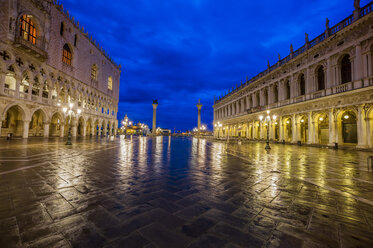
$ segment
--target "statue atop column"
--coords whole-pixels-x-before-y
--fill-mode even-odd
[[[353,12],[353,21],[357,21],[360,17],[361,13],[360,0],[354,0],[354,8],[355,8]]]
[[[153,109],[153,116],[152,135],[155,136],[156,136],[156,112],[158,104],[158,100],[156,99],[157,100],[153,100],[153,105],[152,103]]]

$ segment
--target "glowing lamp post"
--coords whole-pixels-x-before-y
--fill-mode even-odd
[[[266,145],[265,149],[268,150],[272,149],[271,148],[269,144],[269,129],[270,123],[272,120],[276,120],[278,116],[274,115],[273,115],[271,119],[270,112],[271,111],[267,110],[267,115],[265,119],[262,115],[260,116],[259,117],[259,118],[261,122],[264,118],[265,124],[267,126],[266,130],[267,135],[266,140]]]
[[[69,104],[69,108],[65,107],[62,109],[65,115],[68,114],[69,118],[68,123],[68,136],[67,140],[66,145],[72,145],[71,138],[71,123],[72,117],[73,115],[77,115],[77,116],[81,114],[81,109],[78,108],[75,114],[74,108],[73,110],[74,105],[75,104],[71,103]]]

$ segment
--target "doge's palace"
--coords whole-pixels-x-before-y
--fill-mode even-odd
[[[372,12],[373,2],[361,7],[360,1],[355,0],[353,13],[342,21],[331,27],[327,18],[324,31],[317,37],[311,40],[305,34],[305,44],[295,51],[290,44],[290,53],[286,58],[279,58],[277,63],[273,65],[268,64],[268,68],[256,76],[228,92],[214,101],[214,136],[218,138],[244,138],[252,140],[264,140],[268,138],[272,141],[287,143],[338,147],[369,148],[373,147],[373,18]]]
[[[115,63],[103,49],[68,12],[61,4],[51,0],[0,0],[0,122],[0,135],[5,136],[9,134],[25,138],[32,136],[40,136],[47,137],[51,136],[62,137],[66,135],[71,124],[72,136],[105,135],[116,134],[118,124],[117,119],[120,73],[122,68]]]

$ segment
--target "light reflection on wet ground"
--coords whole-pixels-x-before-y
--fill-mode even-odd
[[[200,139],[161,137],[153,138],[139,137],[125,138],[121,137],[112,142],[106,139],[98,140],[77,140],[72,147],[66,147],[60,139],[46,141],[41,139],[0,141],[0,247],[26,246],[37,247],[63,246],[108,247],[255,247],[304,247],[372,246],[373,226],[373,173],[367,171],[367,158],[369,153],[272,144],[272,150],[267,154],[262,143],[229,144]]]

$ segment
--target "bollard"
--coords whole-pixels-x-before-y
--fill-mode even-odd
[[[338,147],[338,143],[334,143],[334,149],[336,149],[337,151]]]
[[[300,146],[301,146],[301,141],[297,141],[297,145]]]
[[[282,140],[282,144],[285,144],[285,140]]]

